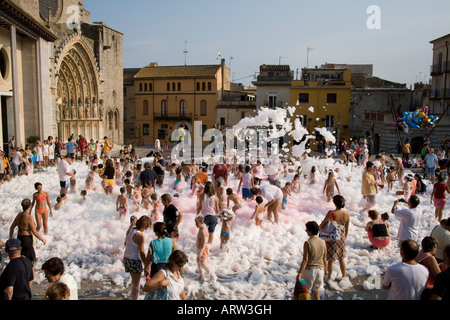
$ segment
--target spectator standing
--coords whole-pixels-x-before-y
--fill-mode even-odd
[[[431,300],[441,300],[449,302],[450,300],[450,268],[447,268],[446,270],[438,274],[436,277],[431,296]],[[448,267],[450,264],[450,244],[447,244],[443,251],[444,262]]]
[[[409,239],[402,242],[400,246],[400,254],[402,258],[402,261],[387,268],[382,283],[383,288],[389,291],[388,296],[388,300],[420,300],[422,292],[426,287],[429,274],[428,269],[414,260],[419,251],[419,246],[416,241]]]
[[[306,232],[309,237],[307,241],[304,242],[303,251],[303,257],[300,268],[298,271],[296,281],[300,282],[300,277],[305,280],[308,292],[312,292],[313,300],[320,300],[320,290],[323,286],[323,280],[327,273],[327,248],[324,240],[320,239],[317,235],[319,231],[319,225],[314,221],[310,221],[306,223]]]
[[[420,222],[422,215],[422,209],[418,207],[420,203],[419,199],[416,195],[412,195],[407,201],[408,208],[404,209],[397,209],[399,202],[406,202],[404,199],[399,199],[394,202],[391,212],[395,216],[400,219],[400,224],[398,230],[398,238],[399,242],[401,242],[410,239],[417,241],[418,237],[418,233],[420,226]]]
[[[443,219],[438,226],[437,226],[432,230],[431,235],[433,238],[437,239],[438,243],[438,246],[435,253],[436,261],[437,259],[438,263],[442,263],[444,259],[443,255],[443,251],[446,245],[450,243],[450,219]]]
[[[21,255],[21,242],[17,239],[10,239],[6,241],[5,248],[10,261],[3,271],[0,277],[0,300],[31,300],[31,282],[34,278],[33,273],[33,269],[31,261],[26,257]]]

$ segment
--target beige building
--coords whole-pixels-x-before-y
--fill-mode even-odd
[[[90,13],[83,8],[83,2],[79,0],[41,0],[37,1],[19,0],[0,0],[0,40],[2,72],[0,87],[2,106],[2,140],[7,141],[14,135],[19,146],[25,146],[28,137],[37,136],[42,140],[50,136],[57,136],[64,141],[71,135],[102,140],[105,135],[115,143],[123,143],[123,84],[122,80],[123,64],[123,35],[101,23],[90,23]]]
[[[234,126],[242,119],[248,117],[254,117],[256,112],[256,88],[244,86],[241,84],[235,83],[231,83],[230,90],[225,91],[224,95],[221,101],[218,102],[216,123],[222,129]]]
[[[221,64],[215,65],[169,66],[160,66],[156,63],[152,63],[139,71],[134,77],[135,111],[136,122],[134,130],[136,138],[143,138],[145,143],[153,143],[157,137],[164,143],[170,144],[173,140],[172,133],[183,124],[189,132],[193,134],[194,122],[200,120],[202,133],[216,125],[218,101],[221,101],[226,91],[230,89],[230,69],[224,65],[226,60],[222,59]]]
[[[291,96],[290,92],[291,86],[291,80],[293,80],[293,76],[289,65],[264,65],[266,64],[260,66],[260,71],[256,81],[251,82],[257,88],[256,101],[257,108],[264,107],[276,108],[277,107],[286,107],[290,105],[291,101]]]

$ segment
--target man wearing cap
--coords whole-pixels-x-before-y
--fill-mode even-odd
[[[5,245],[5,249],[8,255],[10,261],[0,276],[0,300],[31,300],[31,281],[34,279],[32,265],[28,258],[21,256],[21,242],[17,239],[8,239]]]

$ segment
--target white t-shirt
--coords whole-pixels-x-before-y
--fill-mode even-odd
[[[76,281],[73,276],[72,276],[68,274],[64,274],[59,280],[58,282],[60,282],[66,284],[70,290],[70,296],[69,300],[78,300],[78,287]]]
[[[418,239],[418,232],[420,225],[420,220],[422,216],[422,209],[418,207],[414,208],[393,210],[395,216],[400,219],[400,224],[398,230],[398,237],[401,241],[405,240],[410,239],[417,241]]]
[[[390,286],[388,296],[388,300],[419,300],[423,290],[426,288],[429,272],[427,268],[420,264],[411,265],[401,262],[387,268],[382,283],[385,286]]]
[[[60,160],[58,164],[58,170],[59,180],[62,181],[66,181],[70,179],[70,176],[66,174],[69,170],[69,165],[67,161],[63,160]]]
[[[155,147],[158,152],[161,148],[160,147],[160,141],[161,140],[157,139],[155,141]]]
[[[283,197],[283,195],[282,191],[279,187],[272,185],[268,184],[270,185],[265,185],[260,187],[261,195],[264,198],[269,202],[275,199],[277,200]]]

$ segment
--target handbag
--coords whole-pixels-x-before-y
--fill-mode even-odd
[[[319,237],[320,238],[326,241],[333,240],[333,241],[337,241],[341,240],[342,237],[344,232],[344,227],[338,224],[337,223],[337,222],[333,220],[333,213],[334,212],[330,211],[330,219],[327,223],[320,231],[318,235]]]
[[[293,300],[311,300],[311,298],[310,294],[307,289],[306,283],[304,279],[301,279],[297,282],[296,282],[293,295]]]
[[[162,287],[158,289],[153,291],[146,294],[144,300],[170,300],[170,295],[168,291],[167,287]],[[162,269],[165,273],[166,275],[166,279],[168,278],[168,274],[166,270]]]

